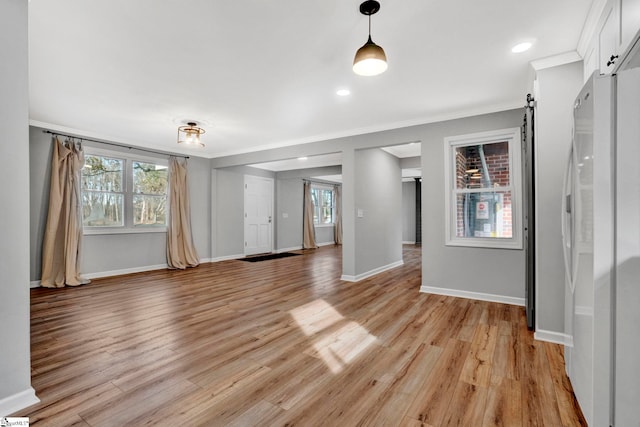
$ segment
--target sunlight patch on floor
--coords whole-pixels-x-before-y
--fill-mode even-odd
[[[359,355],[379,340],[356,322],[348,320],[326,301],[319,299],[312,302],[296,308],[290,311],[292,316],[304,334],[310,337],[314,336],[313,347],[304,352],[310,356],[322,359],[332,373],[336,374],[340,372]]]

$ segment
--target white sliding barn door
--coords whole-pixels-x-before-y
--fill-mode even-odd
[[[245,241],[245,255],[249,255],[272,252],[273,248],[272,240],[273,232],[273,179],[245,175],[245,194],[244,198],[245,216],[245,229],[244,233]]]

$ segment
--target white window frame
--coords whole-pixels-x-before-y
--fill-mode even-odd
[[[166,233],[167,229],[166,225],[150,226],[134,226],[133,221],[133,197],[135,194],[133,191],[133,162],[149,163],[168,167],[168,158],[154,157],[128,153],[100,148],[90,147],[85,145],[84,150],[84,156],[97,156],[123,160],[124,164],[123,181],[123,209],[124,225],[120,226],[103,226],[97,227],[83,226],[83,235],[123,234],[152,233]],[[167,210],[167,223],[169,219],[169,213]]]
[[[450,246],[456,246],[486,248],[517,249],[523,249],[522,210],[522,162],[521,158],[522,146],[521,129],[517,127],[491,131],[447,137],[444,140],[445,188],[445,245]],[[469,190],[456,188],[456,148],[467,146],[504,142],[508,142],[509,154],[509,179],[510,185],[506,187],[500,187],[495,190],[511,192],[512,225],[512,238],[485,237],[456,237],[457,211],[457,194],[487,192],[493,192],[493,189]]]
[[[327,224],[323,223],[314,223],[314,227],[318,228],[325,227],[334,227],[335,223],[335,190],[334,186],[329,185],[325,184],[320,184],[312,183],[311,188],[313,192],[313,189],[332,191],[332,222]],[[315,210],[315,205],[314,208]]]

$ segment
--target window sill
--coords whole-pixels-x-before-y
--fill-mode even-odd
[[[96,228],[86,229],[88,228],[83,229],[83,235],[106,235],[129,234],[135,234],[158,233],[167,233],[167,227],[158,227],[136,228],[114,227],[106,227],[98,229]]]
[[[515,239],[485,238],[456,238],[454,239],[450,239],[444,244],[447,246],[476,248],[500,249],[523,250],[522,241]]]
[[[331,223],[332,224],[314,224],[314,227],[319,228],[323,228],[334,227],[335,224]]]

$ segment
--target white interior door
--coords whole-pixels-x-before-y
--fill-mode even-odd
[[[249,255],[272,252],[273,248],[272,242],[273,230],[272,217],[273,219],[273,179],[267,178],[245,175],[245,194],[244,198],[245,216],[245,255]]]

